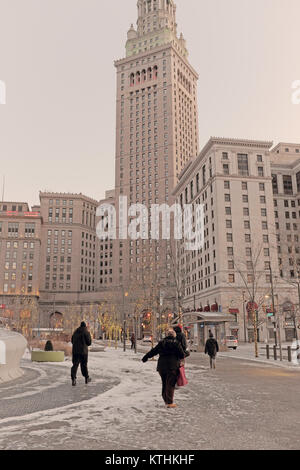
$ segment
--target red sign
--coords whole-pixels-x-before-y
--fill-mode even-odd
[[[2,310],[6,309],[6,305],[4,304],[0,304],[0,309]]]
[[[249,312],[253,311],[258,310],[258,305],[254,302],[248,302],[246,308],[248,312]]]

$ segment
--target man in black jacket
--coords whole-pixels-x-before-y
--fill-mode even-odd
[[[209,333],[209,338],[206,343],[205,350],[205,354],[208,354],[210,358],[210,367],[212,370],[212,368],[216,369],[216,358],[217,354],[219,351],[219,347],[218,343],[214,337],[212,332]]]
[[[145,355],[142,360],[145,363],[151,358],[159,354],[159,358],[157,368],[162,380],[162,396],[168,408],[175,408],[176,406],[173,402],[176,382],[179,374],[180,362],[185,356],[182,347],[178,342],[176,338],[176,334],[174,330],[170,329],[167,334],[166,338],[159,342],[158,345]]]
[[[92,381],[89,376],[87,364],[88,362],[88,348],[92,343],[91,336],[87,329],[85,322],[82,322],[80,326],[74,333],[71,340],[73,345],[72,356],[73,366],[71,372],[72,385],[76,387],[76,381],[77,371],[80,363],[82,375],[85,377],[85,383],[87,384]]]

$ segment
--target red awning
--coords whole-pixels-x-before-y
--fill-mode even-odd
[[[218,310],[218,304],[216,303],[217,304],[213,304],[211,307],[211,311],[213,312],[217,312]]]
[[[229,309],[229,313],[232,314],[239,314],[239,309]]]

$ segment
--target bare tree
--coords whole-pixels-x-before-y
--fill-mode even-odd
[[[263,245],[253,245],[252,243],[247,252],[247,259],[243,258],[233,257],[234,269],[237,275],[235,279],[232,280],[231,288],[240,292],[242,288],[246,292],[248,299],[247,309],[248,311],[248,321],[253,326],[254,330],[255,356],[258,357],[258,327],[266,322],[266,318],[265,313],[262,307],[265,303],[266,296],[270,294],[270,290],[271,286],[266,285],[266,276],[268,273],[266,266],[263,268],[264,261],[262,259],[263,249]]]

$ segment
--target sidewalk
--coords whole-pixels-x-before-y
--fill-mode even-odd
[[[266,356],[266,346],[263,342],[258,344],[259,358],[255,358],[255,347],[254,343],[250,344],[243,344],[239,344],[239,345],[237,350],[230,350],[227,352],[221,352],[217,355],[220,357],[228,357],[237,359],[242,360],[247,360],[267,364],[272,366],[276,366],[300,371],[300,360],[298,360],[298,364],[288,362],[287,357],[287,352],[286,350],[288,346],[291,346],[291,343],[282,343],[283,355],[283,360],[281,363],[279,356],[279,348],[277,352],[278,356],[278,361],[274,361],[273,354],[273,343],[270,347],[270,359],[268,360]]]

